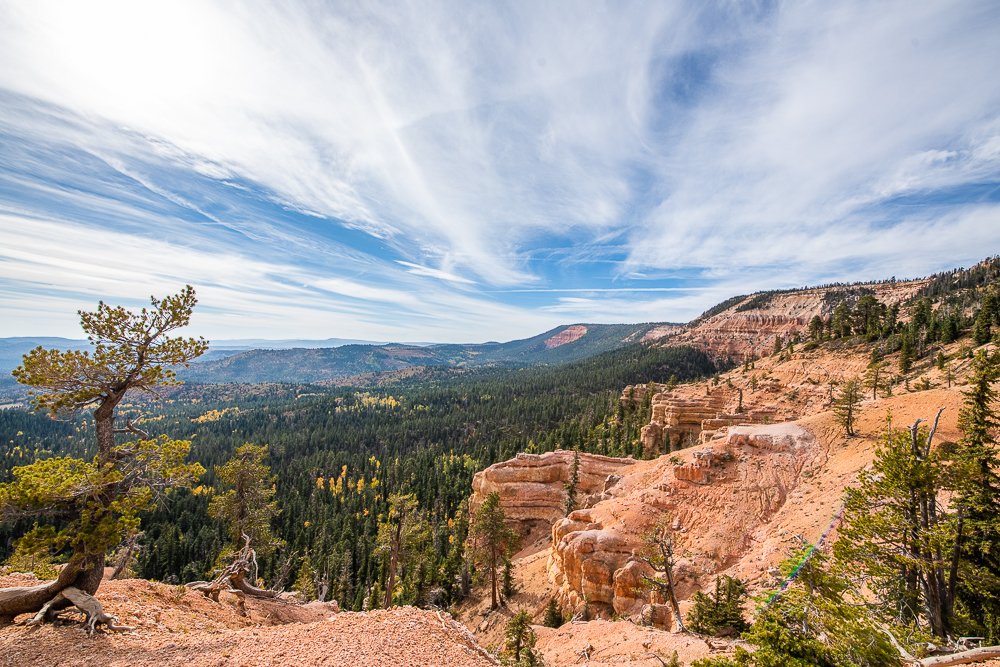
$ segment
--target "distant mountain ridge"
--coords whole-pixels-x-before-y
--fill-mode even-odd
[[[270,350],[256,349],[200,363],[178,372],[180,378],[188,381],[206,383],[235,382],[247,383],[266,382],[323,382],[362,374],[396,370],[416,366],[441,366],[464,367],[501,366],[511,367],[560,364],[578,360],[636,342],[652,330],[666,327],[680,329],[680,325],[657,323],[638,324],[582,324],[564,325],[530,338],[502,343],[466,344],[444,344],[425,346],[398,344],[376,345],[346,345],[334,348]]]
[[[563,325],[530,338],[501,343],[493,342],[477,344],[385,343],[352,339],[331,338],[323,340],[288,339],[280,340],[254,339],[233,339],[212,341],[210,350],[188,368],[178,370],[179,377],[186,381],[204,383],[229,383],[286,382],[311,383],[341,379],[362,374],[398,370],[415,366],[449,366],[458,367],[551,365],[571,362],[633,343],[651,332],[680,330],[681,325],[666,323],[645,323],[641,324],[581,324]],[[8,373],[21,363],[23,355],[39,345],[47,348],[85,350],[91,348],[88,340],[51,337],[0,338],[0,385],[14,384]]]
[[[949,308],[971,309],[979,304],[985,288],[1000,281],[1000,257],[994,255],[972,266],[934,274],[925,278],[905,280],[885,280],[766,291],[732,297],[713,307],[683,327],[664,335],[654,330],[644,337],[644,341],[666,346],[692,346],[709,352],[713,357],[739,360],[748,355],[755,358],[773,352],[776,337],[783,343],[796,335],[805,339],[811,319],[816,316],[828,320],[842,303],[853,309],[864,296],[871,296],[885,306],[900,305],[900,319],[906,321],[909,317],[909,305],[922,298],[942,299],[948,296],[953,302]]]
[[[374,341],[359,339],[330,338],[321,340],[309,339],[253,339],[226,339],[210,341],[210,350],[196,361],[200,363],[252,350],[268,350],[333,348],[348,345],[385,345],[390,343],[386,341]],[[21,364],[23,355],[38,346],[63,350],[87,350],[92,347],[87,339],[71,339],[59,337],[8,337],[0,339],[0,373],[5,375]],[[403,345],[429,346],[434,344],[422,342],[407,342]]]
[[[706,351],[715,358],[741,359],[747,355],[760,356],[773,350],[775,339],[804,335],[812,316],[828,317],[842,301],[852,307],[864,295],[872,295],[881,303],[906,305],[914,299],[976,289],[1000,280],[1000,257],[992,256],[968,269],[957,269],[914,280],[889,280],[765,291],[729,298],[686,324],[668,323],[563,325],[529,338],[501,343],[462,344],[382,343],[352,339],[301,340],[231,339],[212,342],[209,352],[190,367],[177,371],[181,379],[199,383],[327,383],[357,376],[424,366],[445,366],[457,368],[512,367],[565,364],[639,342],[668,347],[689,345]],[[8,372],[21,363],[21,356],[38,345],[63,349],[88,349],[88,341],[60,338],[0,338],[0,394],[13,382]]]

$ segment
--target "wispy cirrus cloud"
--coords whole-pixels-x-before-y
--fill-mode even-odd
[[[915,275],[974,261],[1000,248],[1000,79],[999,10],[991,3],[946,2],[729,3],[657,2],[524,5],[232,3],[181,1],[155,6],[124,2],[0,3],[0,217],[2,301],[18,313],[0,334],[32,333],[30,324],[80,298],[132,299],[194,281],[213,310],[211,332],[243,327],[222,337],[255,335],[458,340],[497,339],[496,317],[514,338],[563,321],[686,320],[733,292],[831,281]]]

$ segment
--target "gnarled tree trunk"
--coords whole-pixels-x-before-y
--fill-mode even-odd
[[[61,570],[56,580],[30,587],[20,587],[0,588],[0,625],[12,623],[15,617],[21,614],[36,613],[68,587],[74,587],[89,595],[95,594],[103,577],[104,557],[89,557],[77,555]],[[74,604],[67,600],[62,600],[50,606],[49,615]]]

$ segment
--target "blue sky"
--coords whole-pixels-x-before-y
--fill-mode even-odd
[[[191,331],[212,338],[342,338],[468,342],[522,338],[567,322],[686,321],[732,294],[828,282],[916,276],[972,263],[1000,251],[1000,9],[996,2],[572,2],[530,3],[175,2],[0,2],[0,335],[80,335],[75,311],[103,300],[135,307],[192,283],[201,297]]]

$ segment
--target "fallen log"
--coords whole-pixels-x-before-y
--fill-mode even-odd
[[[973,649],[953,654],[922,659],[915,662],[913,667],[948,667],[952,665],[959,665],[982,661],[988,659],[1000,657],[1000,646],[992,646]]]

